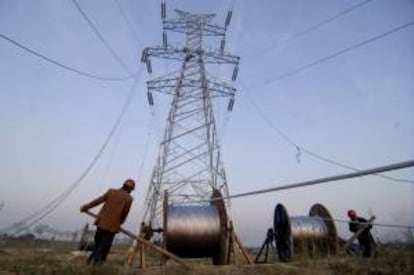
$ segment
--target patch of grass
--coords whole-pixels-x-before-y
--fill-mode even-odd
[[[173,261],[168,261],[165,266],[159,266],[159,257],[153,253],[148,253],[149,267],[144,270],[124,266],[128,246],[114,246],[106,262],[102,266],[91,267],[86,264],[86,256],[80,257],[74,257],[69,253],[76,249],[76,244],[42,241],[33,242],[11,241],[0,247],[0,274],[40,274],[44,275],[53,274],[143,274],[155,275],[162,274],[172,275],[176,274],[185,275],[195,274],[206,275],[210,274],[219,275],[253,274],[257,275],[262,274],[266,275],[275,274],[289,275],[302,274],[316,274],[320,275],[331,274],[367,274],[371,275],[378,274],[384,275],[389,274],[414,274],[414,245],[403,244],[385,245],[380,246],[377,257],[368,259],[350,255],[327,258],[309,259],[301,259],[286,263],[275,262],[270,264],[250,265],[242,264],[226,266],[212,266],[209,259],[186,259],[193,268],[187,269]]]

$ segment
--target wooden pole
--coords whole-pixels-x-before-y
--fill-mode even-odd
[[[138,236],[127,230],[121,227],[119,231],[130,237],[136,240],[140,243],[141,246],[144,245],[148,247],[153,249],[162,255],[172,259],[181,264],[185,267],[187,268],[191,268],[189,264],[187,263],[181,258],[164,249],[161,248],[148,241],[143,238]],[[92,217],[96,218],[98,216],[97,215],[89,211],[85,211],[84,213],[85,213]]]
[[[127,259],[127,263],[130,267],[131,266],[133,262],[137,252],[139,251],[140,255],[140,266],[141,268],[145,268],[145,258],[145,250],[144,246],[139,243],[135,240],[133,244],[128,253]],[[145,226],[142,222],[139,233],[138,237],[139,236],[147,240],[146,234],[145,230],[146,230]]]
[[[242,254],[245,258],[248,263],[248,264],[253,265],[254,263],[252,259],[250,257],[247,252],[244,248],[240,240],[235,232],[234,227],[232,221],[230,221],[231,233],[233,240],[234,238],[234,243],[237,245],[239,249],[242,253]]]
[[[137,252],[138,247],[140,244],[136,241],[135,240],[133,244],[130,248],[127,254],[127,263],[130,267],[131,266],[134,260],[136,252]]]
[[[232,235],[231,234],[231,230],[230,228],[227,232],[228,238],[227,259],[225,260],[227,260],[226,264],[229,265],[231,260],[231,254],[233,251],[234,260],[235,258],[235,262],[237,265],[237,261],[235,253],[235,247]]]
[[[346,252],[351,245],[366,228],[375,220],[375,216],[373,216],[366,222],[368,223],[362,224],[362,227],[355,232],[353,236],[349,239],[348,240],[344,246],[342,252]]]
[[[139,244],[140,248],[140,265],[142,269],[146,268],[146,255],[145,251],[146,249],[144,245],[145,244]]]

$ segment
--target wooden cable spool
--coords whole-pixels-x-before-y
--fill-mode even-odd
[[[287,210],[282,204],[278,204],[275,208],[274,217],[274,230],[278,254],[280,261],[288,261],[295,257],[301,257],[305,256],[310,257],[335,255],[337,252],[337,234],[335,225],[329,212],[323,205],[319,204],[313,205],[309,212],[309,216],[303,216],[289,217]]]

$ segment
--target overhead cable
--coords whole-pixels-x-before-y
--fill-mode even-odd
[[[319,22],[309,27],[304,29],[300,32],[299,31],[298,35],[303,35],[311,32],[314,31],[319,28],[330,23],[343,16],[364,6],[370,2],[374,1],[372,0],[366,0],[351,6],[350,7],[343,10],[334,15]]]
[[[308,149],[297,143],[277,127],[273,122],[263,111],[257,104],[252,97],[249,92],[249,91],[242,82],[240,82],[243,88],[243,90],[246,94],[249,100],[258,113],[262,118],[269,126],[272,130],[289,144],[294,147],[295,147],[298,152],[296,156],[298,159],[302,152],[310,156],[320,160],[343,168],[354,171],[360,171],[360,169],[350,166],[329,158],[323,156]],[[393,177],[381,174],[376,174],[374,175],[380,177],[397,182],[404,182],[414,184],[414,180]]]
[[[141,160],[139,166],[137,177],[137,179],[141,179],[142,174],[148,153],[148,150],[150,146],[150,143],[153,132],[152,133],[155,120],[155,112],[152,111],[151,114],[151,119],[147,126],[147,132],[145,141],[144,146],[144,152],[142,153]]]
[[[113,57],[118,63],[130,76],[134,75],[130,69],[128,67],[111,47],[104,37],[90,19],[86,13],[81,7],[76,0],[72,0],[73,3],[82,16],[100,40],[108,50]]]
[[[130,76],[126,77],[110,77],[102,76],[82,71],[69,66],[64,64],[36,51],[29,48],[25,46],[11,38],[3,34],[0,34],[0,38],[1,38],[7,41],[21,49],[38,57],[45,61],[64,69],[78,74],[84,76],[95,79],[107,81],[123,81],[127,80],[131,78]]]
[[[342,17],[347,14],[360,8],[373,1],[374,0],[365,0],[349,7],[343,10],[342,10],[334,15],[322,20],[321,21],[306,28],[302,30],[290,37],[286,39],[281,41],[277,41],[266,48],[257,52],[256,54],[246,57],[248,58],[257,57],[255,56],[263,55],[269,52],[276,47],[276,45],[282,42],[287,43],[285,42],[290,41],[293,39],[312,32]]]
[[[405,29],[414,26],[414,20],[405,24],[400,25],[389,30],[385,32],[365,40],[352,45],[348,47],[321,58],[309,63],[298,67],[292,70],[286,72],[279,75],[274,78],[268,80],[261,83],[255,84],[255,90],[259,86],[261,87],[266,86],[277,81],[279,81],[297,74],[302,72],[315,66],[333,59],[347,53],[366,45],[386,37],[394,33]]]
[[[108,159],[104,169],[103,168],[102,179],[98,182],[101,182],[99,190],[100,192],[103,191],[103,185],[106,181],[110,170],[114,159],[116,154],[123,130],[123,128],[122,123],[118,128],[116,133],[113,139],[113,144],[111,148],[108,148]]]
[[[105,150],[116,131],[119,127],[122,120],[135,95],[136,87],[138,82],[138,78],[136,78],[133,83],[128,94],[126,99],[118,116],[114,124],[104,142],[94,157],[83,172],[80,175],[71,185],[48,204],[33,213],[10,226],[5,228],[0,231],[6,232],[11,231],[15,231],[19,232],[36,224],[39,222],[52,212],[68,198],[71,193],[75,190],[86,177],[90,172],[97,162]],[[139,71],[141,74],[143,66],[141,66]]]
[[[410,229],[414,228],[414,225],[410,225],[394,224],[375,223],[362,222],[358,222],[352,221],[353,223],[362,224],[369,224],[375,226],[383,227],[398,228],[406,228]],[[330,220],[341,223],[348,223],[351,221],[347,220],[339,219],[334,219],[322,218],[320,219],[326,220]]]
[[[347,174],[343,174],[310,180],[305,181],[291,184],[282,185],[270,188],[262,189],[246,192],[231,195],[209,200],[207,201],[212,201],[224,199],[231,199],[250,196],[256,195],[278,191],[291,189],[298,188],[330,182],[335,181],[348,179],[352,178],[359,177],[401,169],[409,168],[414,166],[414,160],[408,160],[410,161],[401,162],[369,169],[361,170]]]
[[[125,12],[122,6],[119,1],[120,0],[114,0],[115,3],[122,17],[123,18],[126,25],[130,31],[136,39],[139,43],[140,41],[140,40],[139,36],[132,25]]]

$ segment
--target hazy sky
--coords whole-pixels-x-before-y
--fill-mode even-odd
[[[241,56],[239,76],[234,86],[239,88],[233,113],[226,114],[226,101],[216,103],[216,117],[230,193],[244,192],[349,172],[345,169],[316,159],[302,151],[299,158],[297,149],[275,132],[277,128],[298,145],[322,156],[353,167],[364,169],[414,159],[414,28],[412,24],[353,50],[353,46],[414,21],[414,1],[408,0],[344,0],[212,1],[167,1],[167,17],[174,17],[174,8],[195,12],[217,14],[216,22],[223,24],[228,10],[233,9],[233,18],[227,37],[226,50]],[[131,79],[123,81],[104,81],[90,78],[63,69],[26,52],[0,37],[0,203],[0,229],[31,214],[54,199],[77,179],[96,155],[114,124],[133,84]],[[152,110],[147,103],[145,81],[177,68],[177,64],[163,61],[153,63],[153,77],[140,68],[140,55],[144,46],[161,45],[160,1],[140,0],[77,0],[114,51],[132,72],[141,71],[135,94],[117,132],[91,172],[59,207],[41,222],[63,230],[79,229],[88,219],[79,213],[79,206],[102,193],[109,187],[118,187],[127,176],[137,178],[138,182],[133,208],[126,225],[127,229],[136,230],[141,220],[150,173],[156,158],[170,97],[154,94],[155,106]],[[278,202],[283,202],[291,216],[306,215],[315,202],[323,203],[336,219],[346,219],[346,211],[351,207],[364,216],[375,214],[379,223],[414,225],[414,184],[369,176],[350,180],[232,200],[232,215],[242,239],[248,244],[260,245],[272,223],[274,207]],[[65,65],[87,73],[112,78],[125,77],[127,73],[94,32],[70,0],[0,0],[0,34]],[[377,228],[374,234],[381,238],[399,238],[404,231]],[[386,173],[390,176],[414,180],[414,168]],[[231,77],[227,69],[211,68],[211,74],[226,81]],[[331,21],[327,20],[360,3],[359,7]],[[346,225],[337,223],[341,236],[348,237]],[[171,39],[172,45],[179,45],[180,41]],[[218,40],[210,47],[219,47]],[[303,67],[318,61],[315,66]]]

